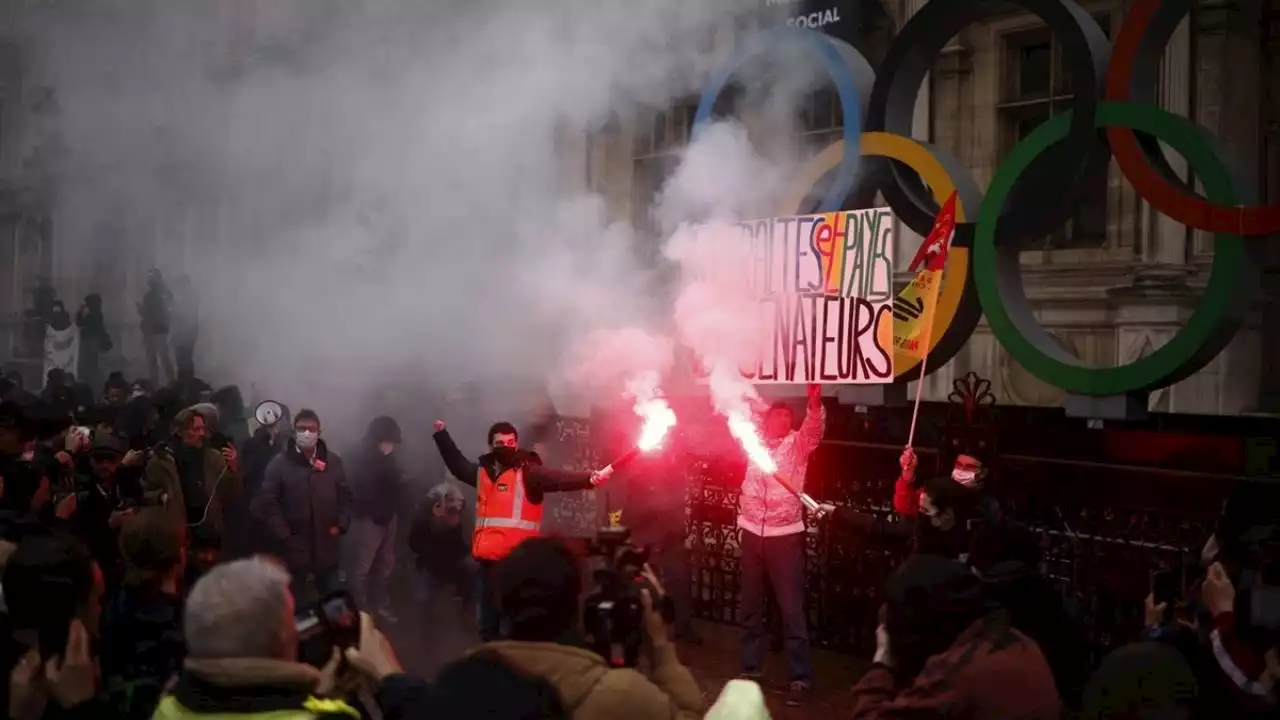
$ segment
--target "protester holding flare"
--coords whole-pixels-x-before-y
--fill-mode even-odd
[[[811,384],[808,388],[808,403],[805,417],[798,431],[793,429],[793,412],[786,404],[776,403],[769,408],[763,423],[765,458],[751,458],[742,486],[738,525],[743,531],[741,546],[742,639],[741,658],[743,675],[754,680],[760,676],[762,664],[764,584],[768,580],[780,607],[785,631],[790,675],[788,705],[798,705],[809,691],[812,665],[804,607],[805,561],[804,552],[804,504],[800,498],[810,457],[820,442],[825,430],[826,414],[821,399],[821,385]]]
[[[543,497],[546,492],[576,491],[594,488],[602,480],[599,473],[574,472],[545,468],[536,452],[521,449],[518,444],[518,431],[508,422],[498,422],[491,427],[487,437],[491,450],[473,462],[464,456],[449,434],[443,421],[436,420],[434,438],[442,458],[450,472],[459,480],[477,488],[476,523],[470,551],[479,566],[477,574],[477,603],[480,640],[487,642],[498,638],[498,614],[492,588],[492,567],[526,539],[540,535]]]

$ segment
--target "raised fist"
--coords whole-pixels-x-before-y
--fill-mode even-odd
[[[435,432],[440,432],[445,430],[446,426],[444,422],[440,420],[436,420],[434,423],[434,428]]]

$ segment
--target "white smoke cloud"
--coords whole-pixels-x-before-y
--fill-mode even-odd
[[[253,382],[291,405],[313,405],[324,415],[348,413],[389,376],[417,377],[439,385],[515,374],[538,386],[561,367],[561,353],[600,328],[662,327],[669,309],[635,256],[636,236],[607,213],[602,200],[576,184],[571,149],[616,114],[627,115],[639,106],[663,107],[699,88],[716,61],[710,38],[752,5],[731,0],[598,0],[494,0],[338,2],[334,0],[50,0],[0,9],[0,22],[19,29],[33,66],[30,83],[50,86],[59,105],[48,128],[61,146],[46,166],[56,187],[56,244],[82,276],[95,271],[114,321],[136,324],[135,297],[114,297],[125,275],[142,274],[154,256],[168,277],[189,272],[201,296],[200,357],[222,369],[220,381]],[[663,205],[741,210],[756,207],[775,185],[762,166],[753,168],[728,127],[697,143]]]

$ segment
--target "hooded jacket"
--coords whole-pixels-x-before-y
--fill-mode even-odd
[[[753,464],[749,464],[742,485],[739,504],[738,527],[759,536],[766,537],[789,535],[805,531],[804,514],[802,502],[772,477]],[[825,406],[818,405],[807,412],[799,430],[793,430],[770,448],[770,453],[778,468],[778,474],[784,477],[796,491],[802,492],[810,456],[816,450],[825,432],[826,416]]]
[[[352,468],[351,481],[356,515],[370,520],[378,526],[387,526],[396,519],[397,509],[400,504],[405,475],[394,453],[386,455],[376,445],[366,444],[360,451]]]
[[[467,654],[492,651],[518,670],[543,678],[555,686],[566,709],[574,720],[609,720],[677,718],[701,718],[705,708],[703,696],[691,672],[678,661],[673,644],[667,643],[657,647],[649,678],[635,670],[610,668],[602,657],[586,649],[552,643],[501,641],[485,644]]]
[[[276,456],[268,463],[260,493],[254,504],[255,514],[266,523],[277,540],[282,543],[284,558],[291,570],[336,568],[339,560],[339,536],[347,532],[351,515],[351,498],[342,461],[338,455],[329,451],[323,440],[318,441],[313,461],[309,460],[298,450],[295,439],[290,438],[284,452]]]

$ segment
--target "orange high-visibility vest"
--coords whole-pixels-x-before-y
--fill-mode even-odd
[[[496,480],[490,478],[485,468],[481,467],[478,472],[477,486],[476,523],[471,554],[477,559],[495,561],[503,558],[524,540],[539,536],[542,517],[542,505],[530,502],[525,491],[523,469],[505,469]]]

